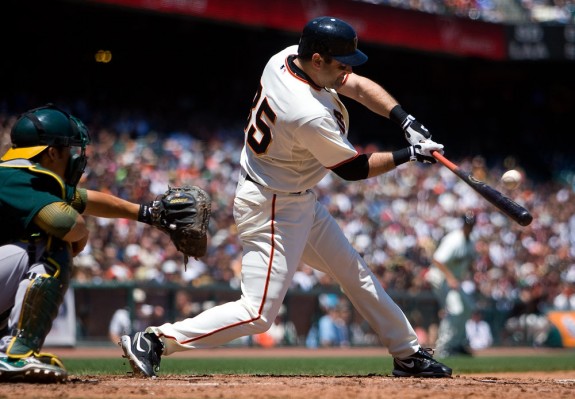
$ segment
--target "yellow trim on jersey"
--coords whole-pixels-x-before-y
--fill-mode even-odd
[[[78,213],[72,206],[63,201],[61,202],[55,202],[48,204],[41,209],[34,218],[35,224],[47,233],[61,239],[75,226]]]
[[[47,175],[53,177],[59,184],[61,188],[61,195],[62,199],[66,200],[66,188],[65,183],[61,177],[55,173],[49,170],[42,167],[38,164],[33,164],[28,160],[22,159],[22,161],[27,162],[22,164],[9,162],[4,163],[0,163],[0,167],[19,168],[25,168],[37,173]]]

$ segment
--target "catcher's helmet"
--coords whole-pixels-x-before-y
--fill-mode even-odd
[[[357,36],[355,30],[347,23],[337,18],[324,16],[316,18],[307,23],[303,30],[299,43],[298,52],[298,56],[305,58],[317,53],[330,56],[342,63],[351,66],[357,66],[366,62],[368,58],[364,53],[357,49]]]
[[[75,146],[84,148],[90,143],[90,137],[87,128],[80,120],[57,107],[52,104],[47,105],[30,110],[22,114],[15,123],[11,130],[11,135],[12,147],[3,155],[2,160],[5,161],[20,158],[28,159],[32,158],[40,153],[49,146]]]

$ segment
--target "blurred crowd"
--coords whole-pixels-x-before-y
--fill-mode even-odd
[[[478,217],[474,231],[479,257],[466,281],[466,289],[474,293],[479,306],[487,314],[494,310],[508,318],[531,314],[542,315],[550,309],[575,310],[575,179],[560,181],[532,181],[519,164],[508,156],[501,165],[488,166],[485,159],[477,158],[454,160],[476,177],[494,186],[531,211],[535,219],[530,226],[523,228],[503,215],[447,169],[438,165],[406,164],[385,175],[360,182],[346,182],[331,173],[314,189],[320,200],[340,222],[347,237],[364,257],[385,288],[390,291],[416,295],[430,290],[424,278],[429,266],[431,255],[441,237],[457,227],[463,213],[472,209]],[[86,248],[75,260],[74,280],[78,282],[129,281],[163,284],[169,282],[197,286],[216,284],[238,289],[242,249],[236,233],[231,209],[238,176],[239,157],[243,138],[242,127],[209,131],[199,126],[189,132],[163,133],[152,130],[143,118],[126,115],[107,125],[95,124],[91,125],[92,145],[88,148],[89,164],[80,186],[107,192],[137,202],[148,202],[166,190],[169,185],[198,185],[211,193],[213,202],[208,254],[199,260],[191,259],[185,268],[183,259],[164,233],[149,226],[126,220],[89,219],[91,238]],[[334,287],[331,278],[302,263],[294,278],[293,289],[305,291],[323,287]],[[512,168],[522,171],[524,179],[518,189],[509,192],[497,182],[504,171]],[[16,116],[3,114],[0,118],[0,149],[3,154],[9,144],[9,133]],[[376,145],[370,144],[359,150],[374,151]]]
[[[507,23],[544,22],[566,24],[575,22],[575,1],[571,0],[354,0],[365,2],[385,5],[443,15],[454,15],[460,17],[497,23]]]

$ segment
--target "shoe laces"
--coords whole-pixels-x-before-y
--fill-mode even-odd
[[[152,333],[150,333],[150,335],[152,343],[152,366],[156,372],[159,371],[161,358],[162,352],[163,354],[164,345],[157,335]]]
[[[426,348],[420,347],[420,351],[419,349],[418,353],[422,354],[427,357],[433,357],[434,353],[434,349],[432,348]]]
[[[415,360],[419,361],[426,360],[433,360],[432,356],[434,352],[433,348],[426,348],[420,347],[420,349],[416,352],[409,356],[400,360],[412,359]]]

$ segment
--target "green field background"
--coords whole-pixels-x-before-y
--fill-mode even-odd
[[[348,376],[389,375],[392,370],[392,359],[388,357],[331,357],[301,358],[295,357],[267,358],[222,358],[163,358],[161,366],[160,375],[174,374],[179,375],[239,374],[256,375],[303,375]],[[570,350],[556,354],[537,356],[511,356],[453,357],[443,361],[454,369],[454,375],[462,374],[510,372],[547,371],[575,370],[575,351]],[[71,375],[124,375],[130,370],[127,361],[121,358],[105,359],[65,359],[65,365]]]

